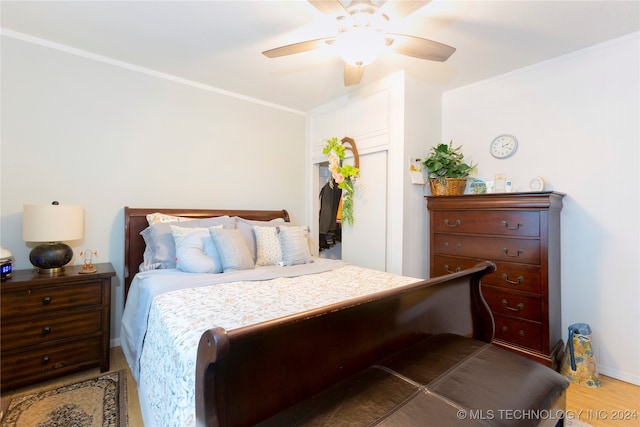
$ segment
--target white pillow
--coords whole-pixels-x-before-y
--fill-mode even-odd
[[[275,265],[282,261],[282,251],[280,246],[280,242],[277,235],[277,231],[276,227],[270,226],[258,226],[254,225],[253,229],[256,239],[256,265],[260,266]]]
[[[182,271],[193,273],[219,273],[223,272],[222,263],[216,247],[212,240],[208,228],[187,228],[170,225],[176,248],[176,268]],[[221,228],[224,226],[220,225],[212,228]]]
[[[145,215],[149,225],[156,224],[154,223],[177,222],[190,221],[194,219],[192,218],[183,217],[177,216],[169,215],[157,212],[151,214]]]
[[[281,248],[282,254],[282,262],[284,266],[310,263],[312,260],[307,239],[308,229],[306,228],[294,226],[284,227],[279,226],[277,229],[277,233]]]

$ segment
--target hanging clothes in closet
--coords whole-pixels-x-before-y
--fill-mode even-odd
[[[323,187],[320,192],[319,234],[319,250],[327,249],[335,245],[335,243],[341,239],[341,229],[337,217],[338,209],[341,201],[342,191],[337,185],[331,177],[328,182]]]

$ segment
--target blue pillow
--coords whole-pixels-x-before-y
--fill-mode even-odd
[[[172,224],[171,228],[175,243],[176,249],[176,268],[182,271],[192,273],[221,273],[223,270],[219,254],[207,228],[189,228],[174,226]],[[223,228],[220,224],[217,228]]]
[[[219,254],[222,265],[223,272],[239,270],[254,269],[254,262],[253,257],[245,239],[241,231],[236,229],[215,228],[211,227],[209,232]]]

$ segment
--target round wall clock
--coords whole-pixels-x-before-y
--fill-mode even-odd
[[[500,159],[504,159],[509,157],[513,155],[517,150],[518,146],[518,142],[514,135],[504,134],[494,138],[490,145],[490,152],[495,158]]]

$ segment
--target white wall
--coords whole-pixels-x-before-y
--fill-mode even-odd
[[[492,179],[494,172],[506,172],[516,188],[527,191],[530,178],[541,175],[551,189],[566,193],[562,215],[562,325],[564,332],[571,323],[588,322],[593,330],[592,342],[601,373],[640,385],[640,329],[639,220],[640,180],[639,176],[640,114],[640,40],[639,32],[619,39],[444,94],[442,132],[443,140],[463,144],[466,156],[479,163],[479,178]],[[519,152],[509,160],[496,160],[489,155],[488,147],[491,140],[501,133],[513,133],[520,142]]]
[[[440,140],[441,112],[441,90],[407,75],[403,72],[398,72],[381,80],[355,89],[350,94],[310,111],[308,123],[311,188],[318,188],[318,163],[327,160],[321,153],[327,135],[348,135],[356,140],[361,162],[360,186],[356,188],[354,212],[355,224],[343,227],[342,256],[348,263],[418,278],[428,278],[428,254],[427,215],[424,186],[411,184],[409,173],[410,159],[424,156],[433,142]],[[319,204],[316,198],[313,202],[311,224],[316,223]]]
[[[29,203],[44,204],[57,200],[65,204],[79,204],[85,206],[85,239],[75,246],[73,264],[81,264],[79,252],[87,248],[98,251],[97,262],[111,262],[116,270],[112,299],[112,339],[119,337],[121,312],[123,307],[124,206],[153,207],[288,209],[294,221],[308,217],[305,199],[305,118],[302,114],[188,85],[73,54],[64,51],[3,36],[1,71],[1,200],[0,244],[13,252],[16,269],[32,268],[27,257],[30,249],[22,239],[22,206]]]

